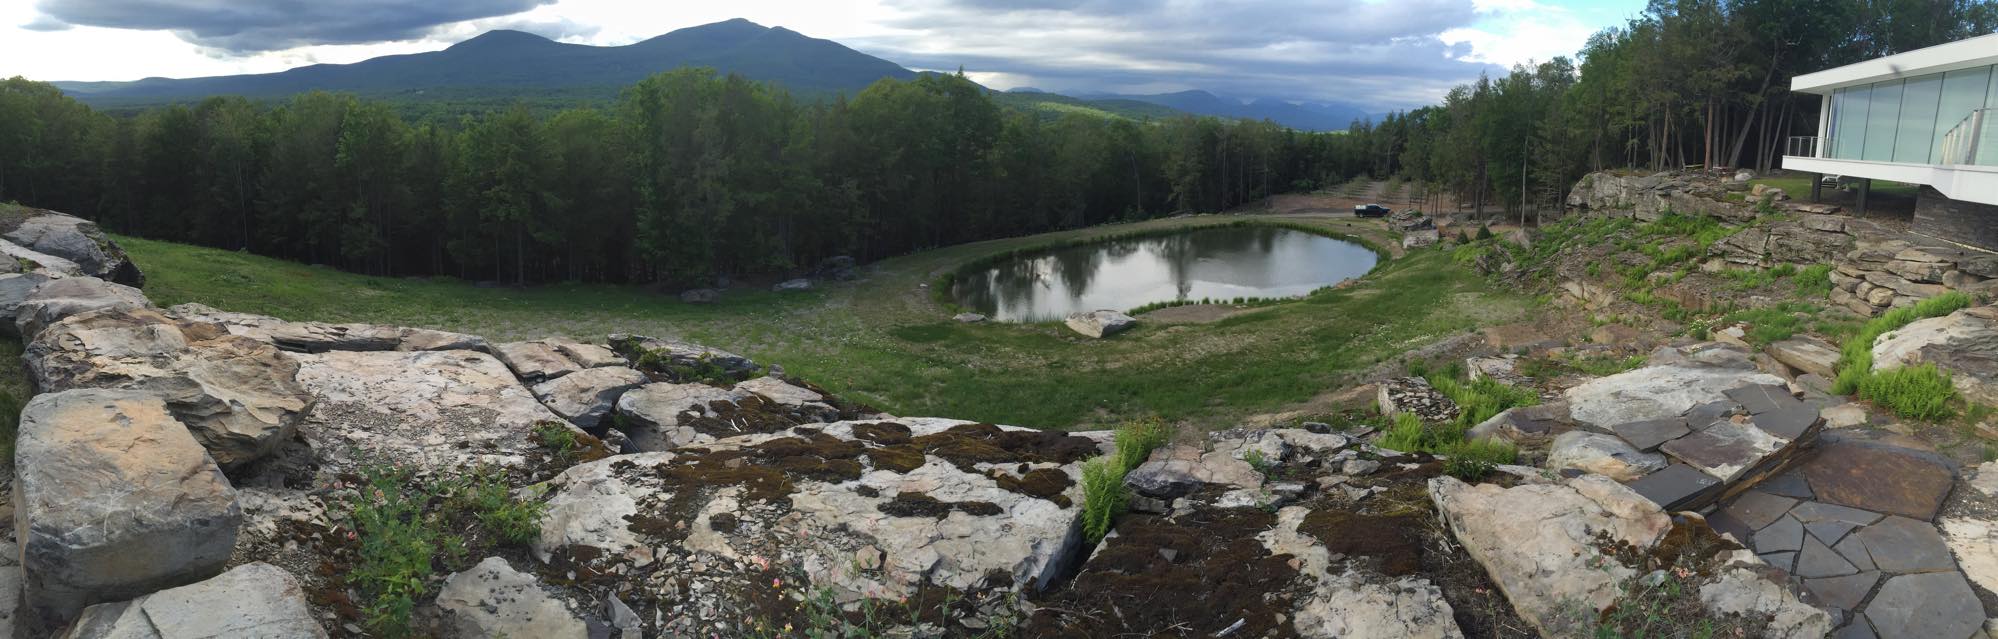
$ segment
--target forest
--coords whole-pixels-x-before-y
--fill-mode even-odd
[[[1357,153],[1374,159],[1365,170],[1375,176],[1400,175],[1414,181],[1436,184],[1466,207],[1501,207],[1507,212],[1557,210],[1568,189],[1584,173],[1611,168],[1647,172],[1688,167],[1775,168],[1788,136],[1815,134],[1819,109],[1818,97],[1787,91],[1794,76],[1989,33],[1998,27],[1998,5],[1988,0],[1651,0],[1645,11],[1622,26],[1597,32],[1575,56],[1513,67],[1507,74],[1456,87],[1439,104],[1393,115],[1378,123],[1356,123],[1349,133]]]
[[[328,93],[303,94],[272,107],[230,96],[118,117],[95,112],[48,85],[16,78],[0,85],[0,198],[89,217],[118,232],[263,254],[380,275],[448,275],[501,282],[598,281],[705,287],[721,277],[794,271],[839,254],[867,260],[950,244],[1191,211],[1218,211],[1359,170],[1364,157],[1343,158],[1345,135],[1299,133],[1267,123],[1185,117],[1152,122],[1078,114],[1055,116],[1002,107],[984,89],[958,75],[932,75],[905,82],[886,78],[849,99],[800,100],[778,87],[696,68],[662,73],[623,90],[612,106],[572,108],[544,116],[520,105],[441,124],[403,119],[391,103]]]
[[[1998,24],[1998,11],[1989,0],[1654,0],[1639,17],[1595,35],[1577,55],[1523,66],[1455,88],[1435,104],[1328,134],[1295,132],[1270,123],[1191,117],[1141,119],[1011,108],[959,74],[883,80],[848,98],[799,97],[776,86],[696,68],[665,72],[623,89],[613,101],[561,109],[521,104],[450,118],[409,116],[405,104],[314,92],[273,104],[229,97],[131,112],[97,112],[48,85],[17,78],[0,83],[0,198],[89,217],[118,232],[262,254],[379,275],[446,275],[501,282],[602,281],[702,287],[729,276],[794,272],[837,254],[869,260],[950,244],[1188,212],[1222,212],[1277,193],[1334,184],[1356,176],[1401,177],[1459,205],[1517,213],[1556,206],[1579,175],[1601,168],[1652,171],[1691,166],[1773,168],[1787,136],[1815,131],[1818,99],[1786,90],[1795,75],[1989,32]]]

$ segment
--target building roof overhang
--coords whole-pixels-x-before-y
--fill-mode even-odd
[[[1791,91],[1828,95],[1837,89],[1908,77],[1924,75],[1987,65],[1998,64],[1998,33],[1995,33],[1901,53],[1798,76],[1792,79]]]

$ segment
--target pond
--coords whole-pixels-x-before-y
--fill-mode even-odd
[[[989,266],[970,267],[957,273],[952,294],[958,304],[998,321],[1027,322],[1058,320],[1073,312],[1106,309],[1125,311],[1156,302],[1296,297],[1317,289],[1366,274],[1376,264],[1377,254],[1359,244],[1295,230],[1267,226],[1243,225],[1189,231],[1177,234],[1103,242],[1024,255]]]

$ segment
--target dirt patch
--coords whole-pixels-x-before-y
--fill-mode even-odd
[[[1237,508],[1197,512],[1171,520],[1153,515],[1131,514],[1117,525],[1117,537],[1097,553],[1069,586],[1035,603],[1039,606],[1023,633],[1029,637],[1210,637],[1241,620],[1243,625],[1227,636],[1247,637],[1290,635],[1282,616],[1298,586],[1298,572],[1290,565],[1291,555],[1272,555],[1255,537],[1275,524],[1274,514],[1258,508]]]
[[[885,514],[900,517],[926,517],[941,519],[953,511],[957,511],[976,516],[993,516],[1005,512],[992,502],[977,501],[957,502],[944,502],[922,492],[905,492],[897,494],[895,498],[877,506],[877,510]]]
[[[1372,515],[1333,510],[1315,510],[1306,516],[1298,530],[1316,538],[1332,553],[1361,558],[1373,563],[1373,569],[1390,576],[1402,576],[1417,572],[1420,567],[1421,546],[1418,532],[1420,521],[1413,515]]]
[[[966,472],[979,473],[978,464],[1044,463],[1067,464],[1082,461],[1100,453],[1095,440],[1049,431],[1007,431],[994,425],[981,423],[956,426],[940,433],[913,438],[912,443],[928,454],[941,457]]]
[[[1012,475],[995,471],[993,475],[1001,489],[1047,500],[1065,508],[1073,504],[1064,494],[1074,483],[1065,472],[1056,469],[1042,468],[1029,470],[1017,477]]]

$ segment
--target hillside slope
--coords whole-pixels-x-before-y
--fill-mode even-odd
[[[223,95],[266,97],[322,90],[377,94],[474,87],[531,90],[623,86],[658,72],[686,66],[705,66],[759,80],[779,83],[799,92],[854,92],[882,78],[912,79],[917,73],[829,40],[812,38],[781,27],[766,27],[740,18],[676,31],[630,45],[601,47],[557,42],[525,32],[502,30],[489,32],[440,51],[380,57],[350,64],[317,64],[276,73],[177,79],[151,78],[130,82],[56,82],[57,86],[87,102],[125,102]]]

